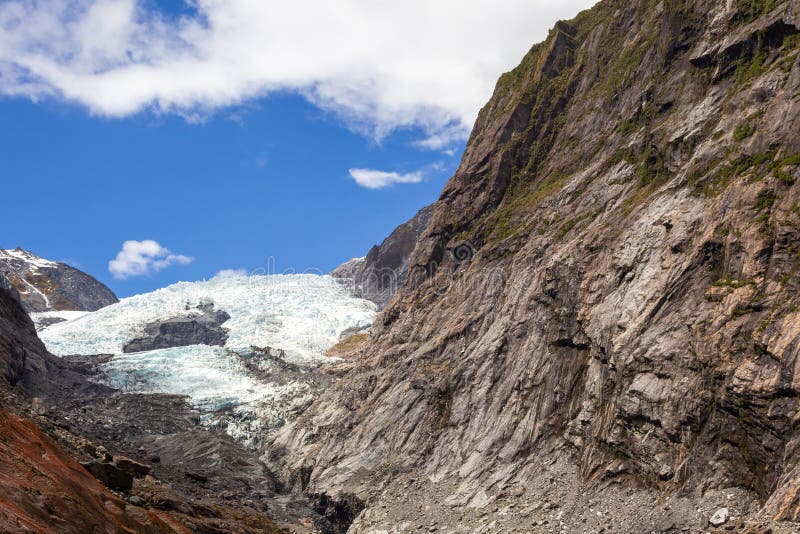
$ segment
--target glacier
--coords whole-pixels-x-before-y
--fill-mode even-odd
[[[378,313],[374,303],[351,296],[341,283],[328,276],[300,274],[282,275],[219,276],[206,281],[177,283],[150,293],[133,296],[94,312],[62,317],[68,320],[44,327],[38,335],[54,355],[113,355],[109,360],[99,364],[98,381],[126,392],[182,394],[203,414],[202,419],[208,425],[223,424],[228,432],[250,445],[255,445],[261,432],[278,426],[298,413],[319,393],[320,377],[317,368],[335,359],[325,356],[325,351],[337,342],[343,331],[369,327]],[[123,346],[143,334],[145,325],[152,322],[193,315],[198,307],[211,304],[231,316],[222,326],[230,331],[224,347],[197,345],[124,354]],[[46,314],[32,314],[35,323],[46,318]]]

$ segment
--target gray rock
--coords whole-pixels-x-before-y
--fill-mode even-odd
[[[571,22],[560,22],[514,71],[504,76],[478,118],[460,166],[441,194],[410,258],[408,279],[378,317],[363,355],[302,417],[277,431],[267,449],[282,451],[271,464],[287,480],[303,476],[304,490],[332,495],[355,493],[381,502],[383,485],[398,472],[457,482],[463,494],[510,478],[534,492],[537,461],[569,464],[591,483],[650,488],[654,497],[679,487],[688,500],[701,500],[707,491],[735,486],[759,493],[764,516],[794,521],[800,518],[798,452],[800,301],[797,248],[800,236],[796,206],[800,204],[800,72],[796,37],[800,30],[800,1],[774,2],[778,14],[735,16],[725,1],[635,2],[601,2]],[[723,71],[689,59],[704,42],[724,52]],[[650,532],[648,508],[619,532]],[[743,73],[759,54],[773,60]]]
[[[203,344],[213,346],[224,346],[228,336],[228,330],[220,326],[231,317],[223,310],[213,310],[213,306],[200,308],[200,314],[188,317],[179,317],[151,323],[144,327],[145,336],[131,341],[124,346],[123,351],[128,353],[175,347]]]
[[[65,318],[59,317],[43,317],[36,320],[36,328],[38,332],[54,324],[67,321]]]
[[[721,508],[714,513],[709,519],[709,524],[715,527],[719,527],[726,523],[730,517],[729,508]]]
[[[31,407],[34,413],[41,416],[47,415],[48,411],[47,405],[43,399],[39,397],[33,397],[31,400]]]

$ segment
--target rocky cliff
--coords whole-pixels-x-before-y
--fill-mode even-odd
[[[30,252],[18,248],[11,250],[0,249],[0,287],[10,286],[16,291],[25,310],[29,312],[57,311],[68,310],[93,311],[118,301],[115,295],[109,288],[92,277],[64,263],[55,262],[41,258]]]
[[[557,23],[545,41],[533,47],[516,69],[503,76],[476,123],[459,169],[445,188],[412,255],[408,281],[385,308],[351,370],[299,420],[278,433],[267,457],[297,489],[365,507],[352,531],[452,527],[478,530],[668,532],[728,525],[751,531],[791,532],[800,516],[800,276],[800,2],[784,0],[606,0],[571,21]]]
[[[16,295],[0,285],[0,383],[4,382],[13,385],[22,379],[25,371],[37,372],[44,367],[44,361],[47,350],[37,336],[36,332],[30,319],[21,307]]]
[[[434,206],[425,206],[408,221],[400,225],[379,245],[373,246],[365,257],[352,259],[333,270],[331,276],[344,280],[351,286],[355,295],[372,301],[382,308],[405,282],[408,275],[409,260],[419,238],[427,227]]]

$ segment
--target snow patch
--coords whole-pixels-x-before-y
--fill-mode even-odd
[[[44,267],[49,267],[58,266],[57,262],[55,262],[42,258],[20,248],[10,250],[6,249],[0,249],[0,258],[4,257],[20,260],[28,264],[33,268]]]

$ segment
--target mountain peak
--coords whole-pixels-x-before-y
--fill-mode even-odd
[[[68,310],[83,311],[94,311],[119,300],[109,288],[89,275],[62,262],[58,262],[43,258],[20,247],[12,249],[0,249],[0,276],[4,281],[1,286],[14,289],[19,296],[23,308],[29,312],[60,311]]]

